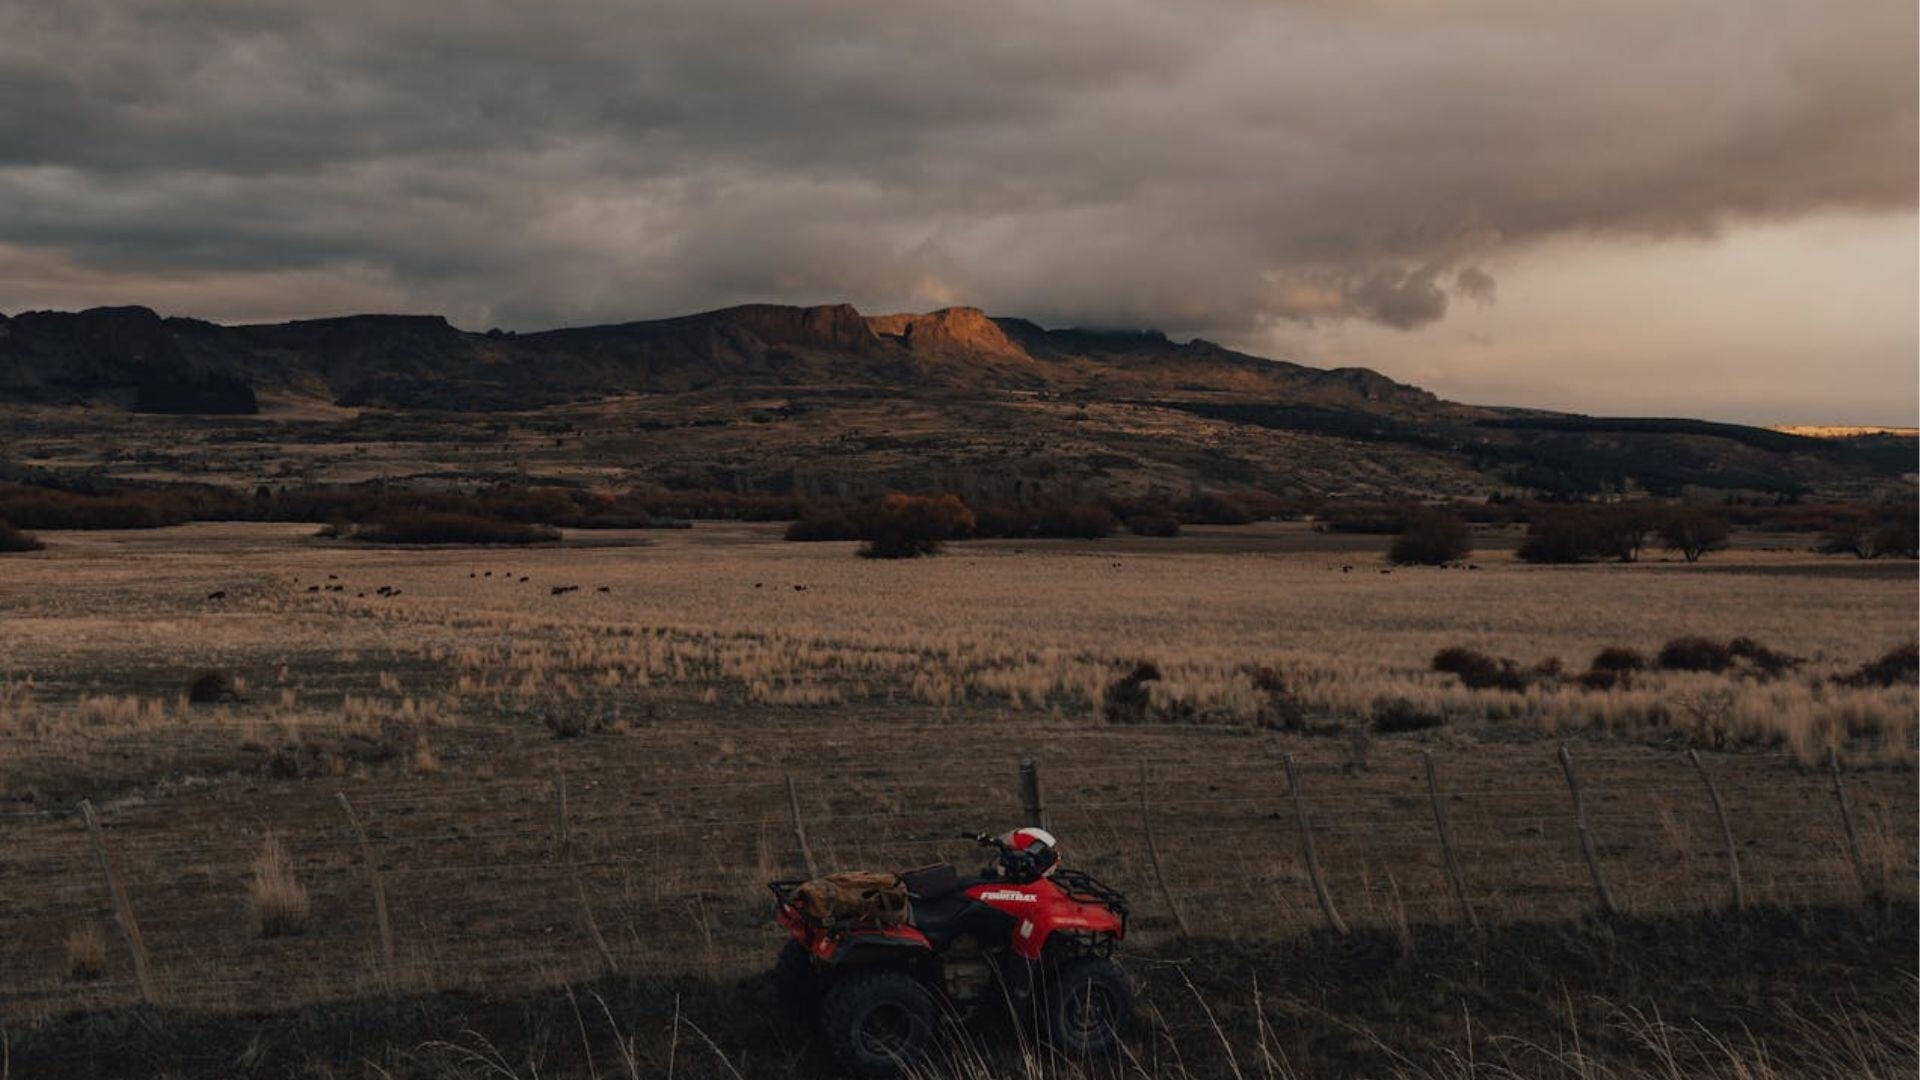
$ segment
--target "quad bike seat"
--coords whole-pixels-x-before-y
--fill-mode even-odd
[[[952,939],[964,933],[986,937],[1003,930],[1012,919],[997,910],[978,903],[965,894],[966,889],[990,879],[979,877],[961,877],[952,865],[943,863],[904,872],[901,876],[909,891],[910,921],[936,949],[944,949]]]
[[[899,876],[913,900],[937,900],[963,889],[963,882],[952,863],[938,863],[904,871]]]

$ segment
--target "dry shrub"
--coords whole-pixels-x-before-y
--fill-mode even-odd
[[[90,921],[73,928],[65,939],[66,958],[69,976],[76,980],[87,981],[100,978],[105,974],[107,962],[107,943],[104,933],[97,922]]]
[[[1445,513],[1421,513],[1409,520],[1390,548],[1388,558],[1392,563],[1439,566],[1465,559],[1471,551],[1468,524],[1461,517]]]
[[[1636,649],[1622,646],[1611,646],[1601,650],[1592,660],[1587,671],[1578,681],[1582,687],[1593,690],[1625,689],[1631,686],[1634,673],[1646,670],[1648,664],[1645,656]]]
[[[1510,659],[1498,658],[1464,647],[1453,646],[1442,649],[1435,654],[1430,665],[1433,671],[1456,675],[1464,686],[1470,689],[1499,689],[1517,692],[1525,690],[1529,681],[1528,674]]]
[[[0,553],[16,553],[36,551],[44,548],[44,544],[36,536],[18,529],[4,520],[0,520]]]
[[[233,678],[225,672],[217,669],[203,669],[194,673],[188,682],[187,693],[189,701],[196,703],[207,703],[236,700],[239,695]]]
[[[1663,646],[1656,658],[1657,667],[1666,670],[1722,673],[1732,665],[1735,656],[1728,645],[1702,636],[1689,635],[1672,639]]]
[[[1425,730],[1443,726],[1449,721],[1445,713],[1424,707],[1405,697],[1394,696],[1375,699],[1370,710],[1370,719],[1373,729],[1379,733],[1386,734]]]
[[[863,513],[862,534],[866,542],[857,552],[861,557],[884,559],[912,558],[938,553],[945,541],[964,537],[974,530],[975,516],[958,497],[950,494],[935,496],[916,496],[892,493]]]
[[[1657,666],[1664,670],[1721,673],[1741,662],[1753,673],[1763,678],[1775,678],[1803,663],[1803,659],[1770,648],[1749,637],[1738,637],[1725,643],[1701,636],[1690,635],[1672,639],[1664,645],[1656,659]]]
[[[1804,659],[1772,649],[1750,637],[1740,636],[1728,643],[1728,650],[1734,656],[1744,661],[1764,677],[1776,677],[1804,663]]]
[[[1147,684],[1162,679],[1160,669],[1152,661],[1142,660],[1136,663],[1130,672],[1107,686],[1102,709],[1104,717],[1110,722],[1127,723],[1138,723],[1147,720],[1151,703],[1151,693]]]
[[[1890,688],[1900,685],[1913,686],[1920,677],[1920,643],[1910,642],[1890,650],[1875,660],[1864,664],[1850,674],[1836,678],[1835,681],[1849,686]]]
[[[295,877],[293,867],[277,835],[269,832],[264,838],[261,851],[252,864],[253,876],[249,886],[249,905],[261,937],[296,936],[305,929],[310,915],[310,903],[307,891]]]

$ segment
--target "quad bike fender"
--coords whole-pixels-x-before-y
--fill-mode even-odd
[[[831,966],[848,966],[877,963],[897,963],[932,954],[932,945],[922,933],[913,927],[903,925],[824,935],[814,942],[811,952],[820,963]]]
[[[1104,905],[1076,900],[1050,882],[1043,881],[1024,885],[988,885],[969,890],[969,895],[982,902],[988,903],[1017,919],[1012,935],[1012,949],[1016,955],[1028,960],[1039,960],[1050,938],[1057,932],[1124,937],[1125,923],[1121,917]]]
[[[1093,935],[1110,934],[1117,938],[1124,934],[1123,924],[1117,916],[1103,907],[1074,903],[1071,911],[1054,908],[1023,919],[1015,928],[1012,940],[1014,954],[1028,960],[1040,960],[1050,938],[1056,933],[1087,934]]]

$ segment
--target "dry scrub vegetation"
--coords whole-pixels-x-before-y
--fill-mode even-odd
[[[1289,727],[1409,710],[1456,727],[1486,724],[1657,741],[1679,736],[1708,747],[1780,748],[1809,763],[1833,746],[1850,760],[1912,763],[1916,698],[1911,677],[1880,685],[1853,676],[1913,639],[1916,627],[1912,569],[1746,549],[1696,567],[1677,562],[1535,568],[1489,552],[1476,569],[1383,568],[1371,552],[1304,549],[1295,526],[1254,526],[1198,553],[1149,541],[977,543],[907,566],[847,559],[851,544],[780,545],[773,532],[742,526],[663,534],[644,546],[578,547],[536,552],[355,553],[319,548],[279,526],[194,526],[141,561],[176,579],[144,581],[111,560],[149,546],[138,540],[65,541],[62,554],[20,566],[0,641],[17,674],[0,707],[0,724],[18,729],[160,723],[178,715],[171,687],[137,702],[95,694],[100,681],[80,677],[49,713],[19,680],[87,665],[191,665],[208,657],[334,654],[340,669],[385,664],[427,669],[390,693],[376,686],[344,703],[350,719],[416,721],[585,701],[662,684],[696,687],[713,701],[800,707],[900,700],[1098,719],[1111,688],[1141,660],[1158,668],[1136,720]],[[1582,677],[1608,648],[1655,656],[1669,642],[1689,636],[1747,643],[1795,662],[1778,670],[1743,662],[1703,671],[1656,666],[1610,682]],[[1472,686],[1430,664],[1448,646],[1510,659],[1536,676],[1506,685]],[[232,599],[171,608],[205,586],[232,585]],[[194,543],[239,544],[237,562],[193,556]],[[269,706],[252,714],[292,721],[304,710]],[[105,602],[120,587],[136,605],[123,615]],[[326,682],[300,669],[293,687]],[[387,658],[341,659],[361,647]]]

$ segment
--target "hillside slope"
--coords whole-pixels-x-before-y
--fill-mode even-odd
[[[463,331],[437,316],[361,315],[264,325],[226,326],[129,307],[0,316],[0,405],[10,405],[16,437],[51,419],[60,430],[108,427],[107,412],[180,416],[151,454],[168,455],[212,417],[288,416],[287,403],[307,403],[303,416],[339,412],[327,441],[347,441],[362,416],[406,442],[460,442],[435,430],[489,414],[551,412],[543,426],[582,432],[571,465],[600,476],[616,454],[621,478],[650,482],[710,482],[777,491],[802,472],[831,491],[875,482],[949,484],[980,476],[1020,477],[1020,490],[1214,486],[1310,493],[1465,493],[1517,489],[1572,494],[1640,488],[1671,494],[1687,487],[1776,493],[1861,492],[1900,487],[1914,467],[1914,439],[1835,440],[1696,420],[1596,418],[1456,404],[1364,368],[1323,369],[1241,353],[1200,339],[1178,343],[1155,331],[1055,329],[966,307],[868,317],[846,304],[805,307],[753,304],[665,319],[525,333]],[[413,461],[414,471],[466,476],[472,459]],[[648,436],[700,424],[697,460],[686,436]],[[288,433],[258,432],[262,458]]]

